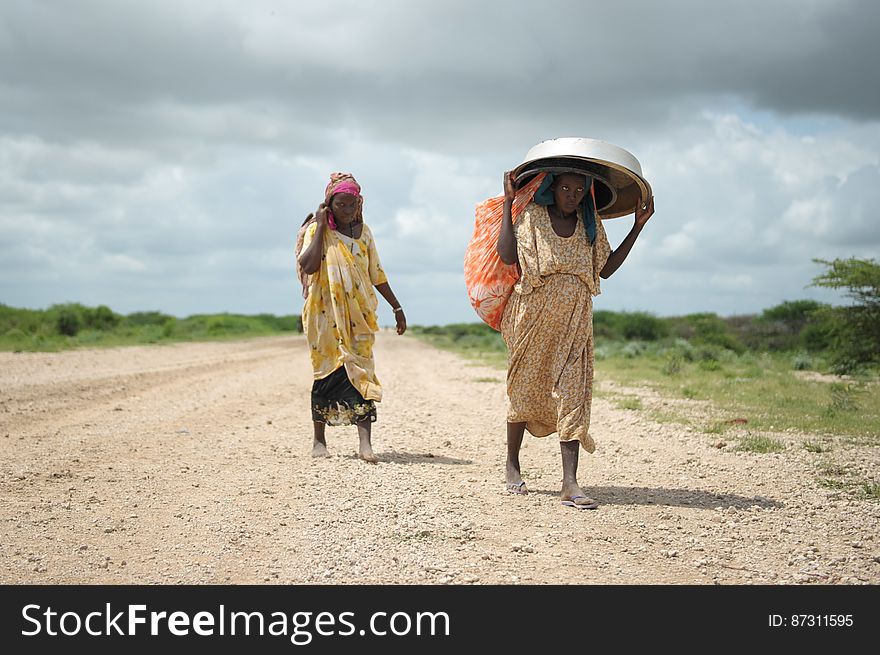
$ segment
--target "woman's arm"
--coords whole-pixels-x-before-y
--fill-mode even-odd
[[[307,248],[298,256],[298,262],[305,273],[310,275],[314,273],[319,269],[323,252],[323,237],[328,225],[327,220],[327,207],[325,203],[321,203],[316,213],[316,220],[317,224],[316,231],[313,238]]]
[[[509,171],[504,174],[504,198],[502,223],[496,247],[496,251],[503,262],[508,265],[518,263],[517,246],[516,239],[513,227],[511,211],[513,202],[515,195],[515,185],[512,171]]]
[[[640,203],[635,212],[635,218],[633,226],[630,231],[618,247],[609,256],[600,274],[602,278],[606,279],[612,275],[625,261],[641,231],[654,212],[654,198],[652,196],[643,208]]]
[[[400,336],[406,331],[406,319],[403,311],[388,282],[384,282],[375,286],[376,290],[382,295],[389,304],[394,312],[396,322],[397,332]]]

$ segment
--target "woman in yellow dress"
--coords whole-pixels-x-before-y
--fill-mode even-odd
[[[504,310],[500,328],[509,351],[507,385],[508,398],[506,479],[508,492],[519,494],[528,493],[520,472],[519,454],[525,430],[538,437],[559,433],[563,474],[561,497],[562,504],[580,509],[595,509],[599,506],[577,483],[579,447],[592,454],[596,447],[589,431],[594,359],[592,313],[592,297],[600,293],[600,278],[607,278],[621,266],[654,210],[652,197],[636,208],[634,225],[617,249],[611,250],[600,218],[596,212],[591,179],[575,173],[548,174],[513,226],[511,208],[517,192],[512,171],[504,175],[504,211],[496,252],[505,264],[518,264],[521,273]]]
[[[297,246],[299,272],[305,298],[302,318],[304,331],[309,344],[314,376],[311,399],[314,434],[312,457],[328,456],[325,433],[325,425],[357,425],[359,439],[359,458],[370,463],[378,462],[371,445],[371,425],[376,419],[376,402],[382,399],[382,391],[375,370],[372,352],[377,325],[375,288],[393,308],[398,334],[403,334],[406,328],[405,315],[390,286],[382,268],[372,233],[363,220],[361,187],[349,173],[333,173],[325,192],[325,198],[314,214],[309,216],[300,231]]]

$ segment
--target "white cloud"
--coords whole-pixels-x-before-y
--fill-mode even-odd
[[[819,238],[827,236],[832,228],[832,212],[831,199],[825,196],[801,200],[797,199],[792,202],[783,215],[782,220],[784,226],[801,235]]]
[[[663,257],[674,259],[681,257],[686,257],[692,255],[695,249],[696,242],[691,237],[684,233],[675,233],[663,237],[660,245],[660,249]]]
[[[748,274],[713,274],[710,278],[711,285],[726,290],[739,291],[748,292],[754,285],[754,280],[752,276]]]
[[[127,255],[120,254],[114,255],[105,255],[103,258],[103,267],[109,274],[122,272],[139,273],[147,271],[147,266],[143,261]]]
[[[464,294],[461,266],[476,203],[501,191],[501,177],[536,141],[569,133],[603,138],[629,149],[638,157],[657,197],[657,211],[623,268],[602,286],[601,306],[675,313],[706,310],[735,314],[822,292],[804,287],[818,273],[813,257],[875,256],[880,248],[875,209],[880,203],[880,87],[869,84],[880,49],[871,29],[880,4],[826,0],[741,3],[720,9],[695,0],[582,6],[550,2],[536,8],[499,2],[383,2],[367,13],[354,1],[328,5],[269,2],[72,2],[3,4],[0,14],[0,302],[31,307],[69,300],[108,304],[120,312],[151,308],[182,314],[200,311],[299,311],[298,290],[292,271],[293,238],[304,216],[320,203],[330,171],[351,170],[364,186],[365,210],[389,277],[413,324],[476,320]],[[630,230],[630,217],[605,222],[613,246]],[[564,8],[571,12],[552,32],[534,26]],[[583,48],[584,24],[602,24],[589,32],[590,48]]]

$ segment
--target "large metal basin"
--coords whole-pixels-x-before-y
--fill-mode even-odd
[[[532,147],[528,152],[523,162],[513,170],[518,187],[526,183],[540,172],[577,172],[592,176],[596,183],[596,209],[602,218],[611,218],[632,214],[640,203],[644,205],[651,196],[651,187],[642,175],[640,163],[632,154],[622,148],[601,140],[578,137],[565,137],[544,141]]]

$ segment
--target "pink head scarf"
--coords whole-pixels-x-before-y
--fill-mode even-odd
[[[361,195],[361,188],[351,173],[335,172],[330,174],[330,181],[325,190],[325,203],[329,206],[333,196],[338,193],[347,193],[357,198],[358,202],[356,217],[356,221],[363,222],[362,210],[363,204],[363,198]],[[336,223],[332,211],[328,210],[328,223],[331,229],[336,229]]]

